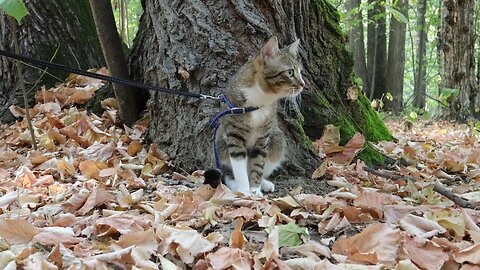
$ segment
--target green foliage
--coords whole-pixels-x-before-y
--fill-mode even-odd
[[[418,115],[415,111],[411,111],[408,116],[408,119],[412,121],[416,121],[418,119]]]
[[[0,9],[4,11],[7,15],[14,17],[17,21],[18,22],[20,22],[22,18],[26,16],[28,12],[25,5],[22,0],[0,0]]]
[[[478,137],[479,135],[480,137],[480,121],[478,121],[475,123],[474,124],[472,128],[472,133],[473,135]]]
[[[371,104],[372,108],[377,109],[375,110],[380,111],[382,110],[384,106],[385,100],[392,101],[393,101],[393,95],[389,92],[388,92],[384,94],[383,93],[380,99],[373,99],[371,102]]]
[[[418,0],[409,1],[408,12],[408,16],[404,16],[397,7],[398,0],[386,1],[372,1],[362,0],[360,6],[348,11],[344,10],[347,0],[329,0],[329,2],[340,10],[342,28],[346,29],[360,24],[364,24],[364,36],[367,37],[367,26],[369,22],[367,18],[367,12],[372,9],[376,3],[385,6],[385,12],[376,17],[385,17],[388,23],[392,16],[398,20],[407,24],[405,55],[404,88],[404,108],[408,111],[412,110],[413,95],[417,65],[417,44],[416,37],[418,28],[417,23],[418,14],[417,8]],[[440,30],[441,20],[440,15],[441,1],[427,1],[426,25],[425,29],[427,37],[425,61],[426,76],[425,81],[427,92],[427,103],[424,115],[433,115],[438,109],[440,105],[436,99],[442,100],[439,87],[440,83],[440,63],[438,51],[438,31]],[[374,102],[373,104],[377,109],[382,107],[383,99]],[[476,48],[480,57],[480,47],[479,43],[475,43]],[[476,19],[477,29],[480,29],[480,19]],[[480,1],[477,5],[478,11],[475,13],[480,14]],[[355,18],[357,14],[361,14],[362,19]],[[387,41],[389,33],[387,30]]]
[[[293,222],[293,221],[285,225],[279,225],[278,229],[279,237],[279,246],[282,247],[290,247],[297,246],[301,244],[302,244],[302,240],[301,236],[307,237],[309,234],[308,229],[299,226]]]
[[[399,21],[404,23],[406,24],[410,23],[409,22],[408,18],[399,11],[394,7],[390,6],[386,6],[386,13],[391,13],[392,16]]]
[[[448,88],[442,88],[439,98],[440,101],[446,105],[448,105],[448,101],[452,99],[450,98],[456,97],[459,95],[459,91],[458,89]]]
[[[139,20],[143,12],[143,9],[140,0],[111,0],[113,10],[118,30],[125,44],[129,47],[133,46],[133,41],[135,37],[138,30]],[[122,36],[121,25],[125,25],[124,29],[125,31]],[[125,3],[126,8],[125,11],[122,7],[122,1],[126,2]],[[121,24],[122,18],[123,20]]]
[[[440,81],[440,62],[438,52],[438,32],[440,28],[440,1],[427,1],[427,9],[425,25],[425,29],[427,37],[425,62],[426,75],[425,82],[427,94],[426,106],[424,115],[433,115],[441,105],[436,101],[427,97],[438,97]],[[417,1],[414,1],[409,8],[409,17],[413,19],[407,25],[407,36],[405,62],[404,94],[405,106],[406,110],[411,110],[415,80],[415,72],[417,68],[416,64],[417,58],[416,52],[417,48],[416,39],[416,33],[418,29],[416,19],[418,18],[417,9]]]

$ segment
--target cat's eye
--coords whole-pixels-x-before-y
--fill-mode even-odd
[[[292,77],[294,76],[294,70],[292,69],[290,69],[286,71],[287,76]]]

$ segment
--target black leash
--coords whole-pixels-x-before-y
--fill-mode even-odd
[[[98,79],[114,83],[117,83],[142,89],[147,90],[151,90],[165,93],[174,94],[203,99],[207,99],[218,100],[226,104],[230,108],[216,115],[210,124],[214,129],[214,136],[213,134],[215,160],[217,169],[220,169],[221,165],[216,143],[216,136],[218,128],[220,124],[219,121],[223,116],[232,114],[235,115],[248,113],[258,109],[258,107],[237,107],[229,101],[225,95],[216,96],[212,96],[175,90],[163,87],[155,86],[151,86],[137,82],[99,74],[78,69],[58,64],[32,58],[3,50],[0,50],[0,55],[9,58],[15,59],[23,62],[28,63],[40,68],[51,68]]]
[[[203,99],[208,99],[219,100],[222,98],[213,96],[205,95],[201,94],[175,90],[163,87],[156,86],[152,86],[137,82],[104,75],[86,71],[62,65],[45,61],[32,58],[14,53],[2,50],[0,50],[0,55],[5,57],[14,59],[19,60],[23,62],[28,63],[40,68],[51,68],[61,70],[67,72],[85,76],[94,78],[110,82],[115,83],[121,84],[146,90],[150,90],[172,94],[182,95],[185,96]]]

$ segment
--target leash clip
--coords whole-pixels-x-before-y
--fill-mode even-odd
[[[200,93],[200,97],[198,98],[202,99],[206,99],[217,100],[221,100],[221,96],[213,96],[201,94]]]
[[[237,107],[234,107],[230,109],[230,112],[233,114],[245,114],[246,112],[246,108],[242,107],[241,108]]]

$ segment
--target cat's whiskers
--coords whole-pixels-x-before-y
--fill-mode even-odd
[[[288,113],[290,114],[293,112],[294,114],[298,114],[300,112],[299,107],[300,109],[300,101],[299,103],[300,97],[302,95],[296,94],[296,91],[300,91],[297,88],[293,87],[291,88],[290,88],[286,98],[286,102],[283,102],[283,110]]]

